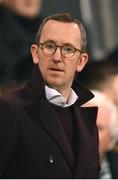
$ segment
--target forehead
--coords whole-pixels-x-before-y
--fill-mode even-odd
[[[81,38],[79,26],[75,23],[69,22],[61,22],[54,20],[49,20],[44,26],[42,30],[41,36],[40,40],[51,39],[53,39],[55,41],[59,41],[66,42],[75,43],[79,41],[80,43]]]

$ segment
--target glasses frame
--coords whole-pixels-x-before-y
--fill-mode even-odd
[[[43,44],[44,45],[47,43],[40,43],[39,41],[38,46],[46,56],[52,56],[54,53],[55,55],[55,53],[57,50],[57,48],[60,48],[61,55],[65,58],[72,58],[76,53],[78,51],[82,54],[83,53],[80,49],[73,47],[72,47],[74,50],[75,51],[73,55],[69,57],[66,57],[64,54],[63,56],[62,49],[65,45],[62,46],[58,45],[57,46],[54,42],[55,46],[55,49],[53,53],[52,54],[48,54],[44,52]]]

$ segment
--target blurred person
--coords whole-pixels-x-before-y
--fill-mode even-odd
[[[108,59],[101,61],[95,61],[91,63],[88,63],[85,68],[82,72],[79,77],[81,82],[85,84],[89,89],[94,89],[103,93],[116,105],[118,112],[118,64],[115,57],[114,59],[114,56],[118,57],[115,55],[110,55]],[[117,166],[118,160],[118,142],[117,142],[112,150],[112,151],[107,152],[107,156],[111,165],[112,177],[114,178],[118,178],[118,170]],[[114,54],[116,54],[115,52]]]
[[[67,178],[67,179],[74,178],[98,178],[100,164],[99,162],[98,133],[96,123],[97,107],[85,108],[81,107],[81,105],[93,98],[93,94],[82,86],[79,82],[75,82],[74,79],[75,73],[82,71],[88,60],[88,55],[86,52],[86,33],[84,28],[80,21],[76,19],[69,14],[65,13],[59,13],[46,18],[41,25],[37,33],[36,39],[36,43],[31,45],[31,50],[33,61],[35,66],[32,78],[25,87],[18,91],[5,94],[0,98],[0,174],[0,178],[45,178],[57,179],[62,178],[62,179]]]
[[[105,58],[105,60],[112,62],[114,65],[118,66],[118,47],[117,46],[109,52]]]
[[[17,15],[29,18],[30,19],[36,18],[39,14],[41,10],[41,8],[42,0],[19,0],[21,1],[17,0],[2,0],[1,3],[7,8],[13,12]]]
[[[41,10],[42,0],[2,0],[0,4],[0,86],[1,92],[5,92],[11,89],[17,88],[21,84],[31,77],[33,67],[34,67],[29,49],[31,45],[35,40],[35,35],[39,25],[41,23],[42,19]]]
[[[115,161],[110,157],[114,155],[113,154],[112,150],[114,147],[118,140],[118,113],[116,105],[103,93],[99,91],[95,90],[92,90],[92,91],[95,96],[95,97],[86,104],[87,107],[94,106],[98,106],[97,125],[99,133],[99,151],[100,155],[101,163],[100,179],[105,179],[118,178],[118,165],[117,167],[118,161],[118,156],[117,154],[116,159]]]
[[[89,63],[88,64],[85,69],[80,75],[79,77],[81,82],[82,82],[90,89],[95,89],[102,92],[108,96],[117,106],[118,108],[118,68],[117,63],[113,63],[112,60],[104,60],[102,61],[101,61]]]

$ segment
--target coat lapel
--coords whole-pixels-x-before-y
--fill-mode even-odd
[[[33,103],[27,106],[26,109],[27,112],[33,120],[35,120],[38,124],[44,128],[44,130],[48,132],[49,136],[53,139],[58,146],[62,152],[63,154],[64,152],[64,157],[65,157],[71,169],[71,171],[73,166],[74,160],[70,145],[67,138],[66,137],[61,124],[57,116],[50,103],[45,99],[43,99],[36,103],[36,102]]]

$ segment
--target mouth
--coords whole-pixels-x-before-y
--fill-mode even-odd
[[[64,72],[64,70],[59,68],[50,68],[49,70],[56,72]]]

